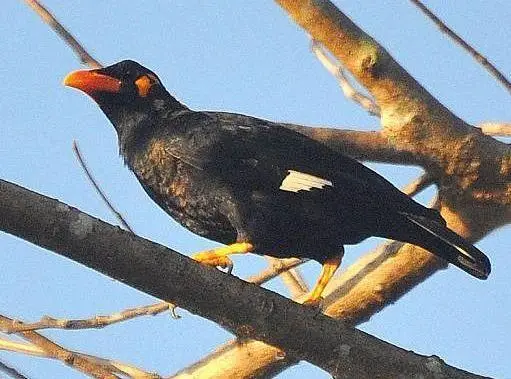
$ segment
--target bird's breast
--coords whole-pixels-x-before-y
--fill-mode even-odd
[[[216,191],[209,178],[203,171],[184,162],[170,153],[164,140],[149,141],[145,149],[137,154],[132,162],[131,168],[146,191],[157,204],[177,221],[190,230],[195,233],[217,241],[232,240],[234,231],[226,218],[221,212]]]
[[[148,142],[146,148],[138,154],[133,161],[132,168],[138,178],[144,187],[152,191],[158,198],[157,202],[163,207],[162,200],[166,205],[175,208],[186,208],[192,187],[190,169],[182,162],[170,153],[164,140],[153,140]]]

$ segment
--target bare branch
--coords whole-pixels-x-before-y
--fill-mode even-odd
[[[431,160],[419,153],[411,151],[402,150],[394,143],[392,138],[390,138],[380,131],[363,131],[340,129],[325,127],[312,127],[296,124],[285,123],[281,125],[305,135],[310,138],[322,143],[334,150],[358,160],[391,163],[396,163],[408,165],[418,165],[426,168],[435,165]]]
[[[174,311],[175,306],[169,303],[162,302],[157,304],[129,309],[106,316],[95,316],[89,319],[74,320],[64,319],[57,319],[47,316],[42,317],[40,321],[32,323],[25,323],[14,320],[12,324],[1,330],[5,333],[17,333],[22,331],[37,330],[52,328],[66,329],[73,330],[94,328],[99,329],[117,323],[145,315],[149,315],[153,316],[169,310]]]
[[[134,366],[117,361],[105,359],[90,355],[77,352],[71,352],[79,357],[94,363],[102,367],[111,372],[124,376],[128,375],[130,377],[140,379],[158,379],[162,377],[157,374],[147,372]],[[24,343],[0,338],[0,350],[22,353],[23,354],[45,358],[55,359],[56,358],[42,348],[32,343]]]
[[[388,51],[339,10],[330,0],[276,0],[300,26],[304,28],[313,38],[321,43],[343,66],[350,71],[357,81],[369,91],[381,109],[382,134],[386,137],[385,142],[390,144],[395,152],[408,152],[420,162],[430,165],[424,168],[440,171],[451,171],[453,153],[475,157],[470,152],[461,150],[469,149],[473,146],[467,143],[467,139],[480,139],[479,143],[495,144],[490,160],[501,160],[502,147],[484,138],[479,131],[459,118],[444,106],[423,87],[390,55]],[[452,175],[451,181],[456,185],[463,186],[463,178]],[[468,168],[464,167],[462,172],[466,172]]]
[[[511,123],[501,122],[485,122],[477,125],[481,130],[485,134],[492,136],[496,136],[509,137],[511,136]]]
[[[340,63],[334,61],[334,60],[328,53],[321,43],[313,39],[311,41],[311,50],[326,69],[337,79],[342,90],[346,98],[350,99],[357,103],[371,114],[375,116],[380,116],[380,109],[373,99],[357,91],[352,84],[351,84]]]
[[[511,93],[511,83],[500,70],[499,70],[485,57],[481,54],[460,36],[450,28],[437,16],[419,0],[409,0],[415,5],[429,18],[437,25],[439,29],[458,44],[464,49],[493,76]]]
[[[294,299],[298,298],[309,292],[309,288],[302,275],[298,268],[293,268],[283,272],[280,276],[283,282],[289,290],[290,296],[293,300]]]
[[[30,6],[41,18],[46,23],[65,41],[78,56],[82,63],[92,68],[99,68],[103,66],[89,54],[82,46],[62,25],[38,0],[25,0],[26,4]]]
[[[75,140],[73,143],[73,150],[81,167],[82,168],[93,187],[99,195],[108,208],[115,216],[119,221],[124,228],[129,231],[133,233],[134,232],[127,222],[123,216],[113,205],[99,185],[90,171],[80,151],[77,141]]]
[[[42,357],[49,357],[47,353],[41,348],[31,343],[20,342],[14,341],[8,339],[0,338],[0,350],[15,352],[22,353],[28,355]]]
[[[278,262],[274,262],[265,269],[257,274],[250,277],[246,279],[246,281],[252,283],[260,285],[276,277],[281,274],[281,273],[298,266],[308,261],[307,259],[289,258],[284,259],[280,259]]]
[[[19,335],[33,344],[41,348],[48,356],[61,361],[67,365],[96,378],[107,379],[114,379],[119,378],[103,366],[89,360],[73,352],[62,347],[36,332],[30,331],[25,332],[20,332]],[[0,327],[3,329],[12,324],[13,320],[0,314]]]
[[[376,377],[394,377],[398,374],[406,376],[419,375],[430,376],[433,368],[452,378],[474,378],[478,376],[448,366],[440,359],[424,357],[391,345],[321,314],[314,309],[297,304],[277,294],[212,268],[204,266],[167,248],[110,225],[56,200],[40,195],[8,182],[0,180],[0,229],[74,260],[153,296],[173,302],[188,310],[211,320],[241,337],[259,339],[279,347],[296,358],[306,360],[330,372],[335,377]],[[73,364],[84,361],[46,340],[44,349],[62,358],[66,362],[72,358]],[[29,331],[19,333],[33,343],[44,338],[35,332]],[[11,324],[11,319],[0,319]],[[104,374],[106,378],[116,376]]]
[[[285,284],[289,290],[292,298],[296,298],[308,292],[308,288],[299,272],[291,272],[297,267],[308,260],[305,259],[290,258],[288,259],[279,259],[267,256],[269,264],[268,268],[256,275],[246,280],[255,283],[262,283],[269,280],[273,277],[280,275]]]

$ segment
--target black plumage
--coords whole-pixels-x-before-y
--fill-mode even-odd
[[[118,134],[121,154],[150,197],[171,216],[194,233],[225,244],[247,242],[246,251],[278,257],[300,257],[311,258],[332,268],[326,276],[330,276],[340,262],[345,244],[355,244],[371,236],[379,236],[417,244],[479,278],[485,279],[491,270],[489,260],[483,253],[445,226],[445,222],[437,211],[424,207],[397,189],[383,177],[356,161],[277,123],[238,114],[219,112],[198,112],[189,109],[168,93],[154,73],[134,61],[123,61],[107,68],[71,73],[64,82],[88,93],[98,104],[114,126]],[[325,283],[309,299],[317,302]]]

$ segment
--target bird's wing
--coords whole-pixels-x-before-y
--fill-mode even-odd
[[[368,207],[372,205],[377,207],[386,206],[393,209],[436,218],[436,215],[412,200],[380,175],[353,159],[333,151],[322,144],[276,123],[244,115],[219,112],[190,112],[167,128],[172,129],[170,141],[167,145],[173,155],[188,164],[211,174],[234,186],[267,193],[284,191],[302,196],[306,193],[309,198],[328,203],[324,193],[332,193],[327,197],[334,201],[340,196]]]
[[[337,183],[347,189],[361,192],[368,191],[373,192],[384,191],[400,198],[405,196],[389,182],[380,175],[353,159],[333,151],[324,145],[278,124],[263,120],[246,116],[220,113],[214,113],[218,120],[218,125],[222,125],[221,150],[223,156],[230,157],[234,161],[230,165],[237,165],[240,170],[247,170],[250,174],[267,180],[269,185],[276,179],[279,183],[278,189],[284,182],[284,188],[296,178],[296,184],[305,179],[303,190],[308,190],[307,185],[312,188],[323,187]],[[222,158],[214,161],[222,162]],[[311,179],[312,183],[307,184]]]

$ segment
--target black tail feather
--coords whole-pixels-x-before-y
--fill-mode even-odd
[[[411,214],[403,213],[407,220],[412,223],[418,228],[420,239],[411,242],[417,244],[438,256],[453,264],[477,278],[482,279],[487,279],[491,271],[491,265],[488,257],[466,240],[437,221],[429,219],[425,217]]]

